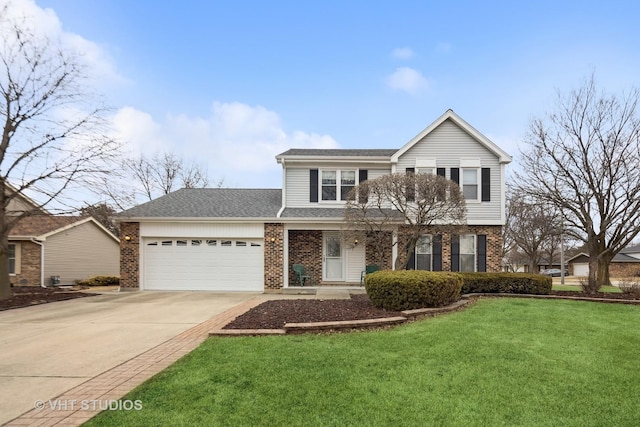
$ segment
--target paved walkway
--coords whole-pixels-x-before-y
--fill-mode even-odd
[[[44,402],[37,402],[33,405],[38,407],[7,423],[6,426],[77,426],[87,421],[101,411],[100,404],[104,408],[110,401],[119,399],[134,388],[175,362],[180,358],[193,350],[205,340],[211,331],[220,329],[236,317],[262,302],[268,297],[258,296],[240,304],[210,319],[127,361],[71,389],[54,399]]]

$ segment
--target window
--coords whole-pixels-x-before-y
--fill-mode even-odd
[[[462,187],[464,198],[467,200],[478,200],[478,169],[462,169]]]
[[[431,236],[423,236],[416,242],[415,253],[415,270],[425,270],[432,271],[432,240]]]
[[[476,235],[464,235],[460,237],[459,243],[460,245],[460,272],[474,272],[476,264],[475,256],[476,252]]]
[[[216,246],[217,244],[217,240],[207,240],[206,242],[208,246]]]
[[[158,244],[158,242],[156,241],[152,241],[154,242],[150,242],[146,245],[151,246],[157,246]]]
[[[243,241],[236,241],[236,247],[243,247],[247,246],[247,242]]]
[[[162,241],[162,246],[171,246],[173,245],[173,241],[169,240],[170,241]]]
[[[9,274],[16,274],[16,245],[14,244],[9,244],[8,247],[9,270]]]
[[[257,243],[253,243],[252,241],[251,246],[252,247],[260,247],[261,245]]]
[[[321,201],[327,201],[346,200],[349,193],[356,185],[356,170],[323,170],[321,173]],[[338,200],[338,194],[340,198]]]
[[[221,242],[221,246],[232,246],[232,241],[230,240],[222,240]]]
[[[177,240],[176,243],[177,246],[187,246],[187,240]]]
[[[194,246],[200,246],[202,242],[202,240],[191,240],[191,245]]]

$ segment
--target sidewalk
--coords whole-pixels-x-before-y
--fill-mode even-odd
[[[107,406],[109,401],[118,400],[134,388],[169,366],[201,344],[209,335],[210,331],[219,330],[236,317],[266,300],[265,295],[260,295],[236,306],[212,318],[121,364],[73,388],[49,401],[36,402],[34,409],[8,422],[5,426],[77,426],[87,421],[101,411],[100,405]]]

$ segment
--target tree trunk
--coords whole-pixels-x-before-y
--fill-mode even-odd
[[[12,296],[12,292],[10,278],[8,252],[8,230],[6,226],[5,194],[4,182],[0,182],[0,300],[8,298]]]
[[[607,257],[602,257],[598,259],[596,277],[596,282],[598,286],[598,289],[603,286],[608,286],[611,284],[610,281],[609,267],[612,257],[606,256]]]

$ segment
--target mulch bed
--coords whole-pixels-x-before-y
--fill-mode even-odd
[[[304,323],[372,319],[401,316],[402,312],[390,311],[377,308],[372,305],[367,295],[363,294],[355,294],[348,300],[333,300],[295,299],[267,301],[245,313],[226,325],[223,329],[279,329],[284,327],[285,323]]]
[[[366,294],[355,294],[348,300],[334,300],[292,299],[267,301],[250,310],[226,325],[223,329],[281,329],[287,323],[329,322],[333,321],[375,319],[380,318],[402,316],[402,312],[388,311],[374,307]],[[636,300],[640,298],[620,293],[606,293],[600,292],[593,295],[589,295],[575,291],[552,291],[550,295],[577,297],[583,297]]]
[[[13,293],[12,297],[0,301],[0,311],[24,307],[58,301],[97,295],[91,293],[79,292],[73,288],[43,288],[39,286],[14,286],[12,289]]]

